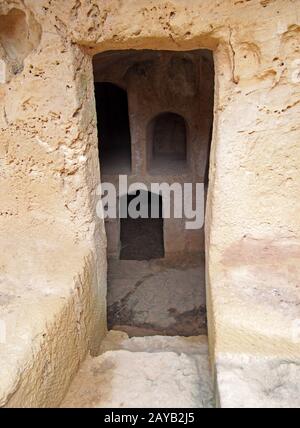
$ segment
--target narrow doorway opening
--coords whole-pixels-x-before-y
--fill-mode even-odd
[[[140,191],[123,197],[126,205],[126,218],[121,218],[121,224],[120,237],[121,245],[120,260],[135,260],[139,261],[156,259],[160,259],[164,257],[163,219],[162,214],[162,196],[153,194],[149,192]],[[138,204],[138,208],[140,212],[139,217],[133,219],[130,213],[130,207],[133,203],[133,208]],[[156,212],[155,219],[150,213]]]
[[[128,112],[128,105],[127,92],[123,89],[114,84],[107,82],[95,82],[95,92],[97,115],[99,142],[101,153],[101,167],[103,174],[126,174],[130,173],[131,167],[131,139]]]
[[[155,193],[150,184],[157,183],[184,188],[185,184],[202,184],[207,193],[210,144],[213,121],[214,81],[214,65],[212,52],[205,50],[182,52],[142,50],[107,51],[94,57],[94,69],[99,137],[99,151],[102,181],[112,183],[118,191],[119,175],[126,174],[128,185],[141,183],[147,187],[145,200],[151,201],[150,195]],[[174,216],[174,198],[171,197],[171,215],[167,217],[161,215],[156,218],[119,218],[106,220],[106,229],[108,244],[108,284],[107,307],[109,329],[121,330],[132,336],[162,335],[179,336],[195,336],[207,333],[205,282],[205,260],[204,225],[194,230],[186,227],[187,219],[184,212],[182,217]],[[142,196],[127,189],[120,198],[127,211],[136,196]],[[165,199],[159,198],[160,214],[165,206]],[[194,186],[192,194],[194,199],[196,193]]]

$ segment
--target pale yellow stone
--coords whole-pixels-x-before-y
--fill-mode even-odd
[[[99,169],[93,88],[92,55],[110,49],[154,49],[187,50],[206,48],[214,50],[216,74],[215,111],[206,230],[210,351],[220,405],[242,407],[250,404],[287,407],[299,404],[300,366],[299,318],[300,238],[300,88],[299,75],[300,41],[299,0],[210,0],[108,0],[83,1],[2,0],[0,4],[0,22],[4,23],[12,9],[24,12],[17,28],[18,45],[8,44],[0,27],[0,58],[8,65],[6,83],[0,85],[0,297],[0,319],[7,323],[6,343],[0,343],[0,406],[42,407],[59,405],[82,360],[90,349],[97,353],[99,342],[105,331],[106,262],[104,225],[95,216],[95,189],[99,180]]]

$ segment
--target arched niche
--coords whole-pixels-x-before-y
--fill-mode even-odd
[[[177,173],[187,166],[188,151],[187,146],[188,138],[187,125],[184,117],[176,113],[168,112],[160,114],[153,118],[148,127],[148,163],[150,172],[159,174],[172,173]]]

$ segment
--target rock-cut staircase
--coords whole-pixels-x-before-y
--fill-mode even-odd
[[[100,356],[95,358],[89,356],[82,365],[69,390],[61,406],[75,408],[182,408],[208,408],[213,407],[213,400],[211,380],[209,369],[207,337],[203,336],[185,338],[159,336],[135,338],[129,339],[125,333],[110,331],[103,343]]]

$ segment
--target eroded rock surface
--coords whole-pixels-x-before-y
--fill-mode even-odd
[[[205,276],[204,272],[205,266],[203,253],[172,260],[133,261],[109,259],[108,282],[108,320],[109,328],[127,332],[131,336],[157,335],[188,336],[193,336],[207,333],[206,313]]]
[[[165,408],[207,408],[213,406],[211,377],[209,371],[207,343],[205,337],[182,338],[154,337],[128,339],[124,333],[110,332],[104,342],[102,350],[106,350],[101,356],[94,359],[90,357],[84,362],[67,395],[60,407],[129,408],[148,408],[152,407]]]
[[[0,59],[9,72],[0,85],[0,175],[1,319],[10,318],[6,343],[0,343],[1,387],[0,406],[57,406],[77,368],[96,337],[100,339],[99,328],[91,328],[84,334],[87,319],[101,318],[101,325],[105,325],[106,266],[104,226],[95,215],[96,198],[95,191],[99,181],[99,170],[92,62],[92,55],[109,50],[144,49],[190,50],[202,48],[214,50],[216,79],[215,114],[211,161],[206,233],[209,330],[221,405],[244,405],[253,402],[272,406],[283,398],[285,407],[296,402],[300,382],[295,382],[299,358],[300,198],[300,123],[300,37],[299,0],[206,1],[198,0],[167,1],[163,0],[72,0],[63,2],[59,0],[2,0],[0,5],[1,37]],[[40,35],[28,20],[31,14],[42,29],[41,36],[17,58],[17,74],[12,74],[11,51],[4,38],[12,9],[22,10],[18,27],[23,28],[25,12],[30,33]],[[280,366],[287,361],[279,375],[266,361],[269,357]],[[49,285],[57,291],[57,298],[41,297]],[[78,275],[85,278],[85,293],[78,284]],[[22,33],[19,53],[29,42]],[[25,343],[16,336],[22,333],[26,319]],[[237,373],[233,378],[231,360],[236,361]],[[79,338],[83,338],[80,355],[76,351]],[[85,270],[85,259],[90,253],[92,261]],[[274,386],[285,394],[269,393]],[[76,356],[71,365],[66,355]],[[94,281],[93,293],[86,292]],[[284,376],[284,390],[279,386]],[[226,353],[228,361],[221,360]]]

